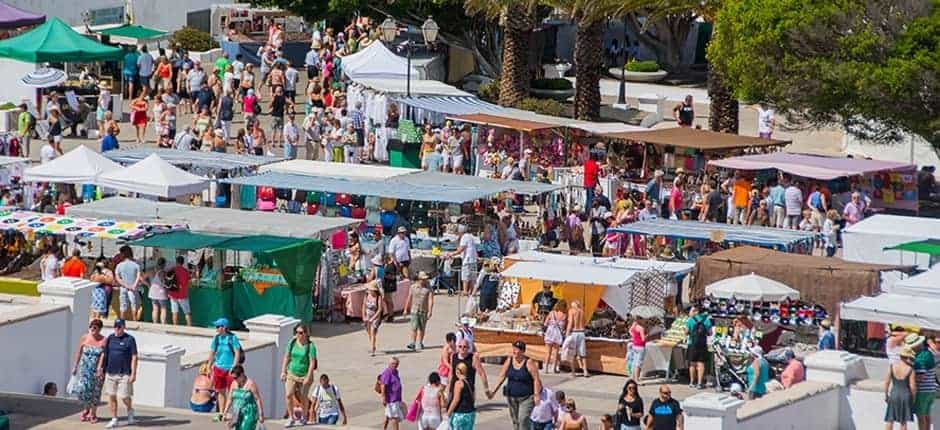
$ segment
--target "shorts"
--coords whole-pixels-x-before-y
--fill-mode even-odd
[[[107,111],[101,107],[99,105],[96,110],[96,121],[100,122],[105,120],[105,115]]]
[[[440,414],[436,415],[426,415],[422,414],[419,420],[419,428],[422,429],[431,428],[436,429],[442,423],[442,418]]]
[[[301,399],[305,398],[310,387],[306,384],[305,377],[296,376],[288,372],[286,376],[285,385],[285,392],[289,395],[294,395],[296,398]]]
[[[187,298],[182,298],[178,299],[170,298],[170,305],[171,313],[176,314],[182,310],[182,314],[183,313],[187,315],[191,314],[189,299]]]
[[[283,129],[284,124],[284,120],[283,116],[278,117],[274,115],[273,120],[273,126],[274,130],[279,131]]]
[[[212,369],[212,373],[213,387],[216,391],[226,393],[233,381],[233,377],[231,375],[229,371],[221,369],[213,365]]]
[[[686,357],[688,362],[703,363],[707,361],[707,346],[699,347],[689,346],[686,353]]]
[[[405,415],[403,412],[403,406],[401,402],[393,402],[386,405],[384,414],[386,418],[391,419],[399,420],[399,421],[404,419]]]
[[[936,393],[932,392],[928,393],[924,392],[925,393],[918,392],[915,396],[913,411],[915,415],[920,416],[930,416]]]
[[[125,73],[124,72],[123,77],[124,82],[128,84],[132,84],[132,85],[137,83],[137,73]]]
[[[153,308],[166,309],[169,307],[169,300],[167,299],[156,299],[150,298],[151,303]]]
[[[530,430],[554,430],[555,428],[553,421],[542,422],[530,421]],[[620,430],[619,428],[615,430]]]
[[[334,425],[338,422],[339,418],[339,414],[329,414],[331,415],[318,416],[317,421],[318,424]]]
[[[477,277],[477,263],[475,261],[464,263],[461,268],[461,281],[466,282],[470,281],[474,281]]]
[[[122,287],[119,293],[119,308],[121,312],[124,312],[133,309],[135,310],[140,307],[141,303],[141,299],[139,291],[132,291]]]
[[[631,346],[628,354],[629,356],[628,364],[630,367],[630,369],[642,369],[642,367],[646,352],[645,347],[637,347]]]
[[[452,170],[454,170],[463,169],[463,156],[462,154],[460,155],[453,155],[452,158],[452,166],[451,164]]]
[[[285,144],[284,147],[284,158],[289,159],[296,159],[297,155],[297,145]]]
[[[295,99],[296,95],[296,90],[285,90],[284,93],[285,96],[293,101]]]
[[[60,134],[58,135],[54,135],[53,138],[53,142],[57,144],[61,143],[62,139],[62,135]]]
[[[825,218],[825,213],[820,210],[812,209],[811,212],[811,216],[810,221],[814,227],[821,228],[824,222]]]
[[[585,335],[583,331],[574,331],[569,336],[571,339],[571,346],[572,350],[577,357],[584,358],[587,356],[586,347],[586,342]]]
[[[114,396],[120,399],[126,399],[133,396],[133,383],[130,382],[130,375],[110,374],[106,374],[102,390],[103,394],[107,396]]]
[[[411,314],[410,323],[411,329],[414,331],[424,331],[427,323],[427,312],[414,312]]]

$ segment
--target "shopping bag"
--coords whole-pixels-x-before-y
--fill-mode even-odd
[[[256,430],[266,430],[266,427],[264,423],[260,423],[256,425]]]
[[[573,347],[573,341],[572,336],[568,336],[563,342],[562,346],[559,352],[561,361],[568,361],[572,359]]]
[[[478,304],[478,300],[476,296],[469,296],[464,310],[464,314],[473,314],[477,312]]]
[[[405,419],[410,422],[414,422],[417,421],[418,416],[420,408],[420,403],[416,398],[410,405],[407,412]]]
[[[449,420],[448,417],[442,417],[444,418],[441,423],[436,429],[437,430],[450,430]]]
[[[75,375],[71,375],[66,387],[66,394],[73,396],[77,396],[79,389],[79,378]]]

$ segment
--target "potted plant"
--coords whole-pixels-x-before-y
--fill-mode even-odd
[[[556,57],[554,63],[550,64],[543,64],[542,66],[545,78],[563,78],[567,72],[573,66],[569,63],[557,58]]]
[[[635,60],[630,60],[622,68],[613,68],[609,69],[609,74],[618,80],[623,72],[624,80],[632,82],[657,82],[663,79],[667,76],[668,72],[661,70],[658,63],[652,60],[639,61]]]
[[[566,100],[574,95],[574,87],[571,81],[563,78],[555,78],[553,79],[536,79],[531,82],[530,90],[530,94],[536,98],[551,99],[562,101]]]

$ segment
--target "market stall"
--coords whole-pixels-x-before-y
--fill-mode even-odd
[[[270,27],[276,24],[282,26],[283,38],[280,48],[284,58],[294,65],[302,65],[311,42],[309,33],[305,32],[303,18],[281,9],[253,7],[249,4],[237,3],[235,4],[213,4],[210,10],[210,26],[208,30],[212,35],[214,40],[219,40],[219,47],[233,59],[238,55],[242,55],[244,62],[256,65],[262,64],[258,53],[260,48],[273,42],[270,38]]]
[[[159,254],[171,262],[178,251],[191,251],[183,254],[195,270],[188,292],[195,326],[208,327],[219,317],[229,318],[235,326],[240,326],[240,322],[262,314],[275,314],[295,317],[305,322],[311,321],[313,314],[313,296],[317,269],[322,251],[322,242],[318,240],[298,239],[264,235],[234,237],[185,231],[164,233],[129,243],[134,246],[155,249],[149,254],[152,261]],[[216,262],[212,267],[206,262],[210,257]]]
[[[46,21],[46,16],[43,14],[30,12],[13,6],[4,2],[0,2],[0,29],[9,30],[42,24]]]
[[[888,292],[872,296],[866,296],[841,304],[841,319],[873,323],[903,325],[907,327],[935,330],[940,330],[940,292],[937,288],[940,283],[940,268],[935,268],[926,272],[898,281]]]
[[[932,257],[926,253],[897,251],[889,248],[900,244],[928,239],[940,240],[940,219],[920,217],[880,214],[876,214],[848,227],[842,232],[843,246],[843,256],[846,260],[870,263],[905,264],[916,265],[920,270],[925,270],[931,267]]]
[[[146,158],[128,167],[104,173],[97,180],[97,185],[122,191],[165,198],[174,198],[198,193],[207,188],[209,184],[206,178],[194,175],[171,165],[154,153]]]
[[[706,286],[731,277],[754,274],[777,281],[799,292],[803,299],[820,305],[827,310],[835,310],[841,302],[854,299],[864,295],[874,295],[882,290],[882,273],[896,271],[908,273],[914,268],[907,266],[857,263],[835,258],[829,258],[780,252],[768,249],[748,246],[742,246],[698,258],[694,273],[694,280],[690,292],[690,298],[699,299],[707,296]]]
[[[534,296],[547,284],[551,286],[555,298],[570,303],[575,300],[582,302],[585,315],[591,316],[586,328],[588,369],[605,373],[626,374],[625,360],[628,342],[626,332],[627,322],[638,309],[650,309],[655,315],[645,314],[645,318],[661,321],[668,307],[665,299],[676,294],[676,285],[691,269],[691,264],[613,258],[595,259],[588,257],[566,256],[537,252],[526,252],[505,257],[498,311],[478,315],[475,331],[475,346],[482,356],[506,356],[514,340],[521,339],[527,343],[528,356],[540,359],[545,356],[546,350],[542,336],[542,320],[534,319],[530,304]],[[669,365],[668,354],[665,359],[655,354],[649,354],[650,370],[666,370]]]
[[[694,221],[682,221],[660,218],[623,224],[608,230],[619,233],[664,238],[675,242],[669,246],[680,254],[685,244],[679,244],[678,241],[696,243],[698,248],[696,254],[705,253],[716,245],[723,247],[750,245],[780,250],[793,253],[810,254],[813,246],[814,233],[795,230]],[[658,245],[655,241],[651,240],[646,243]]]
[[[632,131],[607,133],[602,135],[611,141],[607,149],[608,161],[613,166],[626,169],[628,173],[634,173],[636,177],[647,178],[656,170],[661,170],[671,175],[679,168],[689,171],[703,171],[707,162],[712,160],[749,151],[772,151],[790,143],[790,141],[770,139],[682,127],[642,131]]]
[[[121,166],[84,145],[79,145],[74,149],[48,162],[25,169],[23,173],[23,180],[29,182],[44,182],[78,184],[96,184],[102,174],[122,170]]]

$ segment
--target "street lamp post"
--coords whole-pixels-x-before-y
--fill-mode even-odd
[[[421,29],[422,36],[425,42],[423,46],[429,46],[435,42],[439,33],[439,25],[429,16],[427,20],[422,24]],[[393,18],[387,17],[379,27],[381,32],[383,41],[391,45],[398,35],[398,26]],[[406,69],[406,96],[410,98],[410,84],[411,66],[414,44],[409,33],[407,34],[406,47],[407,68]]]
[[[620,75],[620,80],[618,98],[617,104],[621,106],[626,107],[626,95],[625,72],[625,68],[626,64],[621,66]],[[622,50],[626,63],[628,59],[627,48],[627,37],[626,16],[623,19],[623,41]]]

